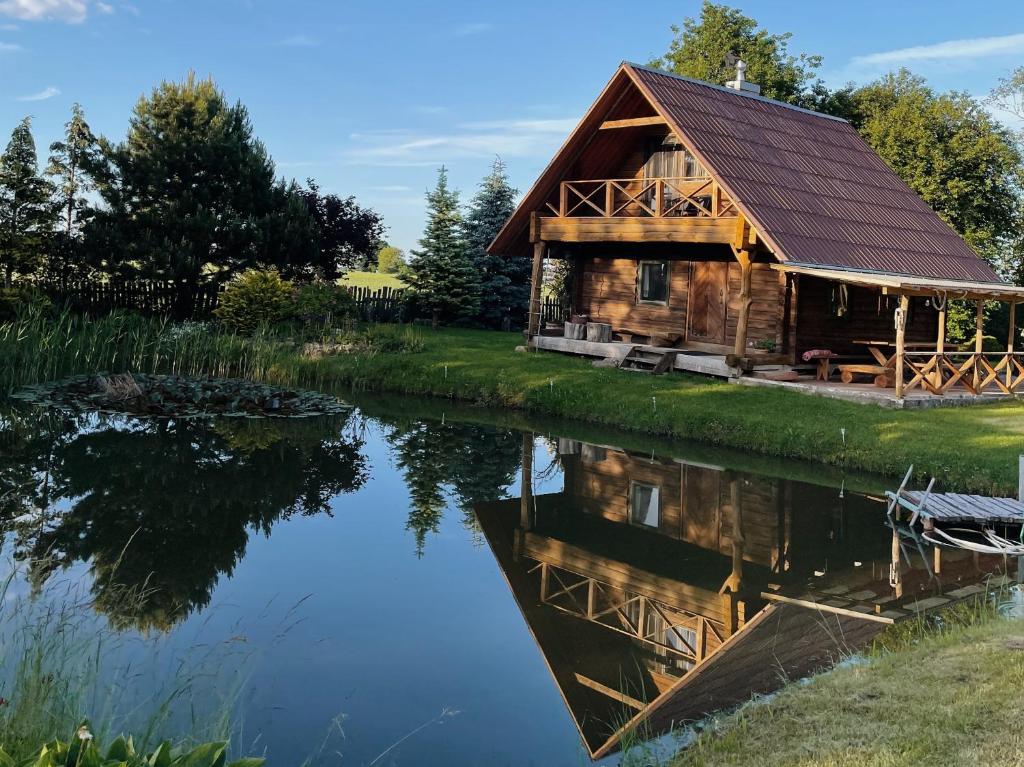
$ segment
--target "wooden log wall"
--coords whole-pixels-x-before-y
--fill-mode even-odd
[[[576,313],[589,315],[593,319],[612,324],[616,330],[626,328],[636,331],[686,335],[688,331],[687,315],[691,273],[690,260],[670,259],[670,287],[667,305],[640,303],[637,299],[637,273],[640,259],[594,257],[580,259]],[[784,346],[785,277],[765,264],[754,264],[752,278],[753,303],[750,314],[747,337],[750,344],[766,338],[775,341],[777,350]],[[728,303],[726,315],[726,334],[722,351],[730,351],[735,339],[739,311],[740,281],[741,277],[739,263],[730,262],[728,273]]]
[[[848,286],[848,314],[837,318],[831,310],[832,296],[836,283],[817,278],[800,276],[797,289],[796,318],[796,355],[811,349],[828,349],[839,354],[865,356],[865,348],[855,345],[853,340],[895,340],[894,312],[899,300],[894,296],[886,297],[877,290],[854,286]],[[906,327],[906,340],[911,343],[936,341],[938,314],[934,307],[923,298],[913,298],[911,304],[910,313]]]

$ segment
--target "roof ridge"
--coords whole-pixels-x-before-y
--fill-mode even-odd
[[[623,60],[622,64],[633,68],[645,71],[734,95],[756,100],[813,116],[849,124],[848,120],[840,117],[809,109],[778,100],[770,98],[748,91],[742,91],[701,80],[684,76],[653,67]]]

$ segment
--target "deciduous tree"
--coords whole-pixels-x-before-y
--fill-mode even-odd
[[[681,75],[722,85],[735,78],[735,66],[727,62],[726,55],[735,54],[747,64],[746,79],[760,85],[762,94],[768,97],[797,104],[816,99],[814,88],[818,87],[818,97],[824,94],[815,73],[822,63],[822,56],[802,53],[796,56],[790,54],[788,48],[792,33],[772,34],[758,26],[757,21],[745,15],[738,9],[704,0],[700,18],[686,17],[681,26],[672,25],[674,36],[666,53],[653,61],[652,65]]]
[[[299,274],[285,268],[281,271],[291,277],[303,276],[300,272],[308,272],[329,280],[336,279],[352,268],[363,267],[372,261],[379,248],[385,227],[378,213],[371,209],[360,207],[353,196],[343,198],[333,194],[323,194],[315,181],[309,178],[305,189],[300,189],[299,193],[316,227],[317,235],[318,256],[313,262],[298,269]]]
[[[376,266],[379,273],[398,274],[402,272],[407,266],[404,254],[401,249],[388,245],[379,249],[377,256],[377,262]]]

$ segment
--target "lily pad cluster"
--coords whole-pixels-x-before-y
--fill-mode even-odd
[[[113,375],[100,374],[70,378],[59,381],[26,387],[12,397],[42,406],[62,408],[79,412],[99,412],[170,418],[215,416],[254,417],[304,417],[343,413],[350,409],[348,405],[329,395],[313,391],[275,387],[241,379],[185,377],[174,375],[123,374]]]

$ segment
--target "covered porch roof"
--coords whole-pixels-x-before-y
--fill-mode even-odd
[[[937,294],[953,299],[982,300],[993,300],[1015,303],[1024,301],[1024,287],[998,282],[980,282],[915,276],[892,273],[847,269],[829,268],[789,262],[772,264],[772,268],[790,274],[806,275],[843,283],[881,289],[882,294],[917,296],[933,296]]]

